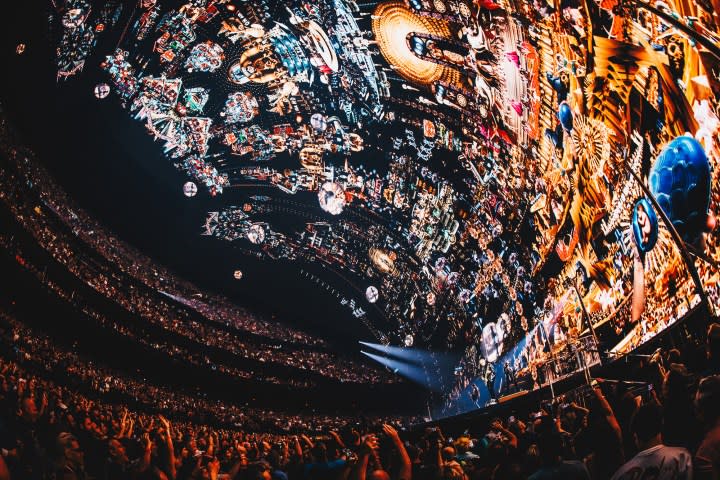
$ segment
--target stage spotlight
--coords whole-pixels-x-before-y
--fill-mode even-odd
[[[431,352],[426,350],[371,343],[361,341],[358,343],[391,356],[418,365],[426,364],[433,356],[443,363],[454,360],[457,360],[457,358],[445,352]]]
[[[442,387],[436,378],[430,378],[426,371],[422,367],[415,365],[401,362],[390,358],[384,357],[363,351],[360,352],[387,367],[395,373],[429,389],[437,391],[441,391]]]

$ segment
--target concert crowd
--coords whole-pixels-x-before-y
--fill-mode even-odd
[[[720,468],[720,324],[711,324],[704,344],[688,344],[685,349],[658,350],[639,362],[632,382],[597,379],[591,385],[578,388],[527,410],[514,409],[491,419],[469,418],[466,424],[405,426],[419,419],[359,418],[327,415],[297,415],[240,406],[174,391],[98,364],[54,344],[52,340],[5,313],[0,318],[0,439],[2,451],[0,478],[125,479],[146,478],[309,479],[556,479],[717,478]]]

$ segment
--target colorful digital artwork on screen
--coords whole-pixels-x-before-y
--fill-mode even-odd
[[[345,309],[347,322],[362,322],[368,329],[367,353],[374,358],[405,358],[413,352],[427,352],[423,365],[398,371],[411,378],[434,377],[433,369],[453,358],[452,373],[432,382],[439,399],[436,414],[446,416],[489,405],[505,392],[535,388],[627,354],[703,307],[713,311],[719,302],[717,261],[720,257],[717,229],[720,39],[717,1],[519,0],[250,1],[210,0],[170,1],[140,0],[130,13],[118,2],[67,1],[56,22],[58,83],[70,82],[90,68],[101,69],[104,80],[89,94],[143,124],[169,163],[187,176],[178,188],[188,203],[207,196],[213,206],[197,229],[208,241],[235,244],[234,277],[247,286],[254,280],[242,271],[243,257],[284,263],[304,278],[307,289],[322,290]],[[99,38],[111,29],[124,30],[116,48],[97,53]],[[229,203],[222,197],[229,190],[244,192],[241,202]],[[103,62],[90,66],[86,59],[100,53]]]

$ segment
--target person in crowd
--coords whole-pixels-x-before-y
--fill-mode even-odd
[[[687,449],[680,447],[671,447],[663,444],[662,433],[663,420],[661,407],[654,403],[647,403],[639,408],[633,417],[631,427],[639,453],[621,467],[612,478],[612,480],[628,480],[640,478],[653,478],[659,480],[679,480],[692,479],[693,468],[691,455]]]
[[[0,480],[10,480],[10,473],[8,468],[3,457],[0,456]]]
[[[510,393],[518,389],[517,384],[517,380],[516,376],[515,371],[511,365],[509,360],[505,360],[503,367],[505,386],[505,393]]]
[[[19,472],[25,478],[31,479],[40,478],[40,474],[43,463],[47,462],[48,449],[42,445],[47,438],[47,426],[41,416],[46,407],[47,397],[43,393],[41,409],[37,405],[36,398],[33,391],[35,383],[34,379],[29,380],[21,376],[15,376],[17,384],[13,385],[6,384],[7,388],[14,387],[15,392],[7,392],[16,396],[18,404],[17,412],[14,416],[8,411],[7,431],[4,436],[3,449],[8,452],[7,456],[10,468]]]
[[[471,439],[467,436],[463,435],[457,439],[454,444],[455,449],[457,453],[456,458],[461,463],[465,461],[471,460],[475,460],[480,457],[474,453],[470,450],[473,443]]]
[[[121,480],[131,476],[132,465],[127,454],[127,450],[120,438],[112,437],[107,442],[108,455],[105,463],[104,476],[106,480]]]
[[[484,381],[489,393],[489,403],[495,403],[497,400],[497,396],[495,386],[496,373],[495,372],[495,364],[491,362],[487,362],[484,366],[483,377]]]
[[[707,367],[704,372],[704,376],[716,375],[720,375],[720,323],[713,323],[709,325],[707,332],[706,350],[707,356]]]
[[[538,445],[541,464],[540,468],[528,478],[531,480],[559,480],[563,479],[572,480],[588,480],[591,478],[587,468],[582,462],[575,460],[564,458],[564,451],[563,438],[556,422],[549,416],[543,416],[538,423]]]
[[[472,382],[471,387],[471,391],[470,393],[471,399],[473,403],[477,408],[481,408],[479,401],[481,397],[480,391],[476,384]]]
[[[593,478],[609,478],[623,463],[625,459],[622,440],[623,434],[613,409],[606,397],[604,390],[606,383],[597,378],[598,383],[592,389],[592,394],[589,406],[588,424],[583,436],[585,440],[585,445],[590,449],[582,452],[586,459],[586,463],[591,473]]]
[[[707,432],[702,440],[694,458],[695,472],[695,478],[699,480],[720,479],[720,374],[701,379],[695,398],[695,402],[699,416],[707,428]]]
[[[84,452],[81,448],[77,438],[69,432],[61,432],[58,436],[56,442],[58,453],[55,469],[55,477],[59,480],[82,480],[87,478],[84,471]]]
[[[669,367],[664,377],[662,387],[662,406],[664,422],[662,433],[664,443],[669,446],[686,446],[689,450],[694,451],[699,440],[700,434],[700,426],[693,412],[693,399],[692,378],[686,367],[682,364],[673,362]]]
[[[675,348],[668,350],[666,357],[666,363],[669,367],[673,364],[681,364],[682,362],[681,352],[676,348]]]

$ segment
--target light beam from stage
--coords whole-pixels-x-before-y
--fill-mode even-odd
[[[437,378],[431,378],[425,370],[420,366],[402,362],[397,360],[366,352],[361,350],[361,353],[389,368],[395,373],[404,377],[429,389],[436,391],[442,391],[442,386]]]
[[[454,363],[458,360],[457,356],[450,355],[444,352],[436,352],[432,353],[425,350],[387,345],[378,344],[360,341],[358,343],[396,358],[418,365],[422,365],[428,362],[431,356],[435,357],[439,361],[444,364],[450,364]]]

